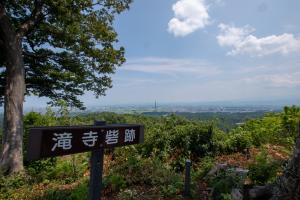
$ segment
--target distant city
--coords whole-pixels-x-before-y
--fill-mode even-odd
[[[93,112],[104,112],[127,113],[164,112],[172,113],[172,112],[201,113],[236,113],[259,112],[277,112],[282,110],[284,106],[300,105],[300,101],[296,100],[286,100],[284,101],[228,101],[208,102],[190,103],[182,102],[170,103],[155,101],[151,103],[141,103],[105,105],[101,104],[97,105],[86,105],[87,108],[85,110],[71,109],[72,112],[88,113]],[[27,112],[33,111],[42,113],[46,111],[46,107],[29,106],[25,106],[24,111]],[[57,110],[59,108],[52,108],[53,110]],[[3,112],[3,108],[1,108],[0,112]]]
[[[95,107],[91,107],[83,112],[104,112],[127,113],[133,113],[156,112],[188,112],[192,113],[211,112],[223,112],[232,113],[251,112],[255,112],[259,111],[266,112],[274,112],[282,110],[282,106],[266,105],[252,105],[254,106],[248,105],[235,106],[217,105],[187,105],[181,104],[183,105],[177,104],[179,105],[173,104],[164,104],[160,105],[119,105],[107,106]]]
[[[128,113],[133,113],[156,112],[187,112],[191,113],[212,112],[236,113],[249,112],[277,112],[282,110],[284,106],[300,105],[300,101],[294,100],[284,100],[280,101],[226,101],[194,103],[178,102],[180,103],[161,103],[158,101],[154,101],[153,103],[135,104],[106,105],[100,106],[93,105],[88,107],[84,112],[105,112]]]

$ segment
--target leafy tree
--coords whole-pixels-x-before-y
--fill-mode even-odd
[[[54,105],[61,99],[66,101],[68,105],[83,108],[83,104],[77,97],[81,95],[88,90],[93,91],[97,98],[105,93],[106,89],[112,86],[110,74],[125,61],[123,48],[115,48],[114,45],[117,41],[117,35],[112,26],[115,15],[127,9],[132,0],[14,0],[0,0],[0,102],[4,104],[4,132],[2,142],[1,160],[0,164],[3,171],[9,173],[17,172],[23,170],[22,153],[22,142],[23,124],[22,119],[24,95],[36,95],[40,97],[48,97],[52,100],[48,103]]]
[[[290,106],[292,107],[285,106],[283,110],[282,119],[282,123],[287,136],[291,136],[289,135],[295,136],[297,132],[297,129],[298,123],[300,119],[300,107],[294,106]]]

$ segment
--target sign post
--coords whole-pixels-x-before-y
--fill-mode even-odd
[[[90,164],[91,169],[90,170],[90,176],[89,195],[89,200],[95,200],[93,199],[101,200],[101,193],[103,185],[102,184],[103,165],[104,155],[104,148],[99,148],[101,149],[92,151],[91,155]],[[106,122],[104,121],[95,121],[94,124],[95,126],[100,125],[106,125]]]
[[[60,156],[83,152],[92,151],[91,160],[89,195],[89,200],[99,200],[101,197],[104,149],[142,143],[144,140],[144,126],[136,124],[115,124],[107,125],[102,121],[95,121],[94,125],[90,126],[65,126],[43,127],[39,127],[31,128],[30,130],[28,146],[28,151],[27,159],[31,161],[49,157]]]
[[[185,175],[184,190],[184,196],[190,196],[190,187],[191,177],[190,173],[191,167],[191,160],[186,160],[185,167]]]

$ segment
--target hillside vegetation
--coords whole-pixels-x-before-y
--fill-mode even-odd
[[[71,116],[67,107],[63,106],[55,113],[49,107],[45,114],[31,112],[25,115],[24,119],[25,129],[24,142],[26,147],[29,128],[35,126],[78,125],[93,124],[94,120],[104,120],[107,124],[114,123],[132,123],[145,124],[145,140],[142,144],[116,148],[112,151],[107,151],[105,155],[104,172],[104,188],[102,196],[107,199],[182,199],[185,160],[188,159],[192,160],[192,178],[191,199],[204,199],[210,196],[216,199],[230,199],[231,188],[241,188],[245,186],[260,185],[273,182],[281,174],[293,148],[300,118],[300,108],[295,106],[291,107],[285,107],[281,113],[269,113],[260,118],[248,120],[245,124],[230,130],[226,133],[218,127],[214,121],[205,121],[189,119],[175,115],[160,117],[152,117],[141,115],[105,113],[95,113],[75,116]],[[0,199],[88,199],[89,161],[90,153],[82,153],[73,155],[47,159],[31,162],[25,162],[26,173],[5,177],[0,175]],[[215,166],[225,162],[229,168],[211,176],[209,172]],[[242,178],[234,173],[232,169],[237,167],[249,170],[246,178]]]

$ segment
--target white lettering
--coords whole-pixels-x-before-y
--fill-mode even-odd
[[[56,142],[52,148],[51,151],[53,151],[57,148],[62,148],[63,150],[67,150],[72,148],[71,140],[72,138],[72,133],[68,133],[64,132],[65,133],[59,133],[61,134],[55,133],[54,132],[54,136],[56,136],[51,139]]]
[[[83,133],[84,136],[82,137],[82,141],[84,144],[85,145],[91,147],[95,146],[96,142],[98,137],[97,132],[95,132],[89,131],[91,132]]]
[[[118,143],[119,130],[108,130],[106,133],[106,144],[114,144]]]
[[[134,141],[135,137],[135,130],[133,129],[125,129],[125,135],[124,142],[130,142]]]

